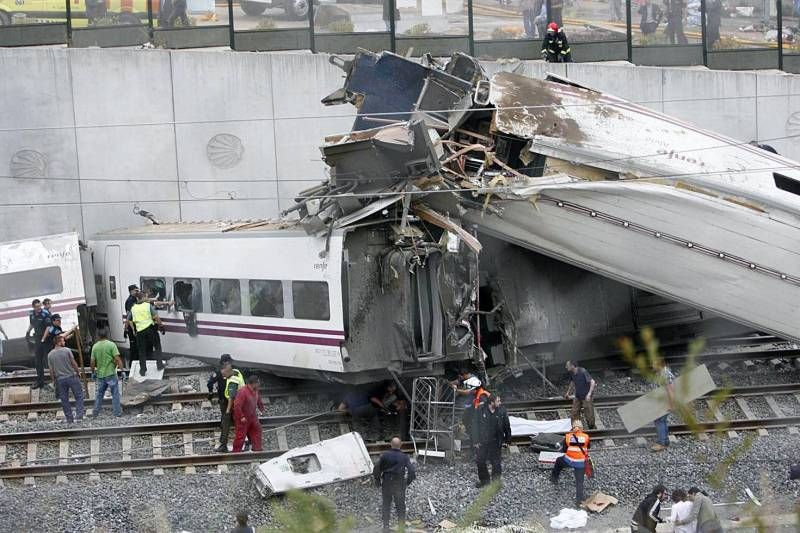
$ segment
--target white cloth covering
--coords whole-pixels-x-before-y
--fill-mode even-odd
[[[509,416],[512,436],[522,436],[537,435],[541,433],[565,433],[571,431],[571,423],[570,418],[553,420],[529,420],[521,417]]]
[[[578,528],[586,526],[588,518],[588,513],[584,510],[580,510],[565,508],[560,511],[560,513],[550,519],[550,527],[554,529],[559,529],[570,528],[568,529]]]

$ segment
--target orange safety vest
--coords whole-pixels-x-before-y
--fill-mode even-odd
[[[580,430],[575,432],[570,432],[566,434],[565,440],[567,448],[565,454],[572,462],[584,462],[588,453],[589,437],[587,434]]]
[[[491,395],[487,390],[482,387],[478,387],[475,391],[475,396],[473,400],[473,406],[476,410],[480,406],[482,397],[485,396],[487,397]]]

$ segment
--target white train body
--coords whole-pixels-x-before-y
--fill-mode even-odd
[[[50,298],[52,302],[51,312],[61,314],[63,328],[67,330],[78,324],[78,307],[86,303],[78,236],[75,232],[30,239],[0,243],[0,324],[14,345],[19,345],[29,327],[29,316],[32,300]]]
[[[437,342],[421,342],[387,342],[394,337],[414,337],[413,327],[380,331],[385,326],[404,322],[406,315],[419,307],[417,299],[410,297],[411,284],[399,284],[394,291],[378,288],[380,255],[395,247],[381,228],[379,240],[369,241],[367,233],[375,230],[334,230],[329,236],[313,237],[291,223],[260,223],[253,226],[223,222],[150,225],[105,233],[91,241],[99,304],[97,317],[108,324],[112,340],[125,346],[123,320],[129,285],[136,284],[150,294],[156,286],[159,299],[176,303],[158,312],[167,332],[162,338],[163,352],[217,361],[222,353],[231,353],[239,365],[269,369],[283,375],[351,382],[369,381],[387,376],[391,366],[400,373],[430,368],[430,358],[438,362],[468,357],[469,343],[462,343],[459,350],[429,350]],[[381,304],[364,315],[358,301]],[[444,338],[448,330],[439,327],[429,333]]]

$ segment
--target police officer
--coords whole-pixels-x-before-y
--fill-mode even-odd
[[[129,369],[134,357],[138,357],[138,346],[136,340],[136,333],[132,323],[127,318],[124,322],[124,336],[129,340],[128,365]],[[137,303],[137,294],[139,293],[139,289],[137,285],[133,284],[128,286],[129,295],[125,302],[125,308],[126,318],[132,307]]]
[[[41,301],[35,298],[32,302],[32,309],[29,313],[29,327],[26,333],[26,337],[33,331],[33,338],[35,365],[37,376],[36,382],[31,388],[41,388],[45,386],[44,375],[45,361],[48,353],[42,343],[42,338],[47,328],[51,325],[49,312],[43,308]]]
[[[572,426],[572,431],[566,434],[565,439],[566,452],[556,460],[555,464],[551,477],[551,482],[556,485],[561,471],[564,467],[569,467],[574,470],[576,489],[576,506],[580,506],[584,499],[584,479],[586,470],[586,462],[588,459],[588,450],[590,441],[589,437],[583,430],[583,426],[581,420],[574,420]]]
[[[238,391],[246,385],[242,373],[237,369],[233,368],[231,361],[227,361],[222,366],[220,370],[222,376],[225,380],[224,394],[225,404],[225,409],[222,414],[219,446],[214,450],[223,454],[228,451],[227,445],[230,431],[233,421],[232,415],[235,398]]]
[[[138,346],[138,350],[140,366],[140,375],[144,376],[147,370],[146,363],[147,359],[152,355],[154,347],[158,346],[158,342],[156,327],[163,335],[165,331],[158,316],[154,306],[146,300],[144,293],[139,292],[137,295],[137,303],[131,307],[128,317],[128,322],[132,321],[136,332],[136,341]],[[164,366],[161,356],[161,350],[156,350],[158,358],[157,361],[157,367],[160,371]]]
[[[491,480],[499,480],[502,474],[502,460],[501,455],[502,445],[511,443],[511,431],[509,418],[505,409],[501,404],[501,399],[499,395],[493,395],[484,403],[479,406],[472,429],[472,442],[476,450],[475,455],[479,480],[475,486],[482,487],[490,483],[490,478],[487,466],[487,460],[492,466]]]
[[[399,530],[404,531],[406,515],[405,495],[406,489],[416,477],[415,468],[406,454],[401,451],[401,438],[393,437],[390,443],[391,449],[383,453],[374,467],[373,474],[376,485],[382,489],[382,509],[383,531],[388,533],[390,521],[392,499],[394,501],[398,519]]]
[[[49,354],[49,352],[55,348],[55,338],[63,333],[63,330],[61,326],[61,316],[58,314],[53,314],[50,319],[51,323],[45,330],[41,340],[45,353]]]

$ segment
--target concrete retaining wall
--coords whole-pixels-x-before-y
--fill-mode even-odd
[[[341,85],[343,73],[328,63],[327,56],[301,53],[272,54],[195,51],[83,49],[0,49],[0,72],[11,73],[0,78],[0,241],[72,230],[87,238],[98,231],[146,222],[132,213],[135,205],[165,220],[239,219],[273,217],[293,203],[293,195],[325,178],[319,148],[323,136],[349,130],[354,110],[348,106],[325,108],[318,101]],[[800,76],[776,72],[709,71],[699,68],[633,67],[627,64],[587,64],[549,65],[533,62],[486,63],[486,71],[511,70],[539,78],[548,69],[568,76],[574,80],[627,98],[743,141],[800,135]],[[800,137],[766,141],[784,155],[800,160]]]

